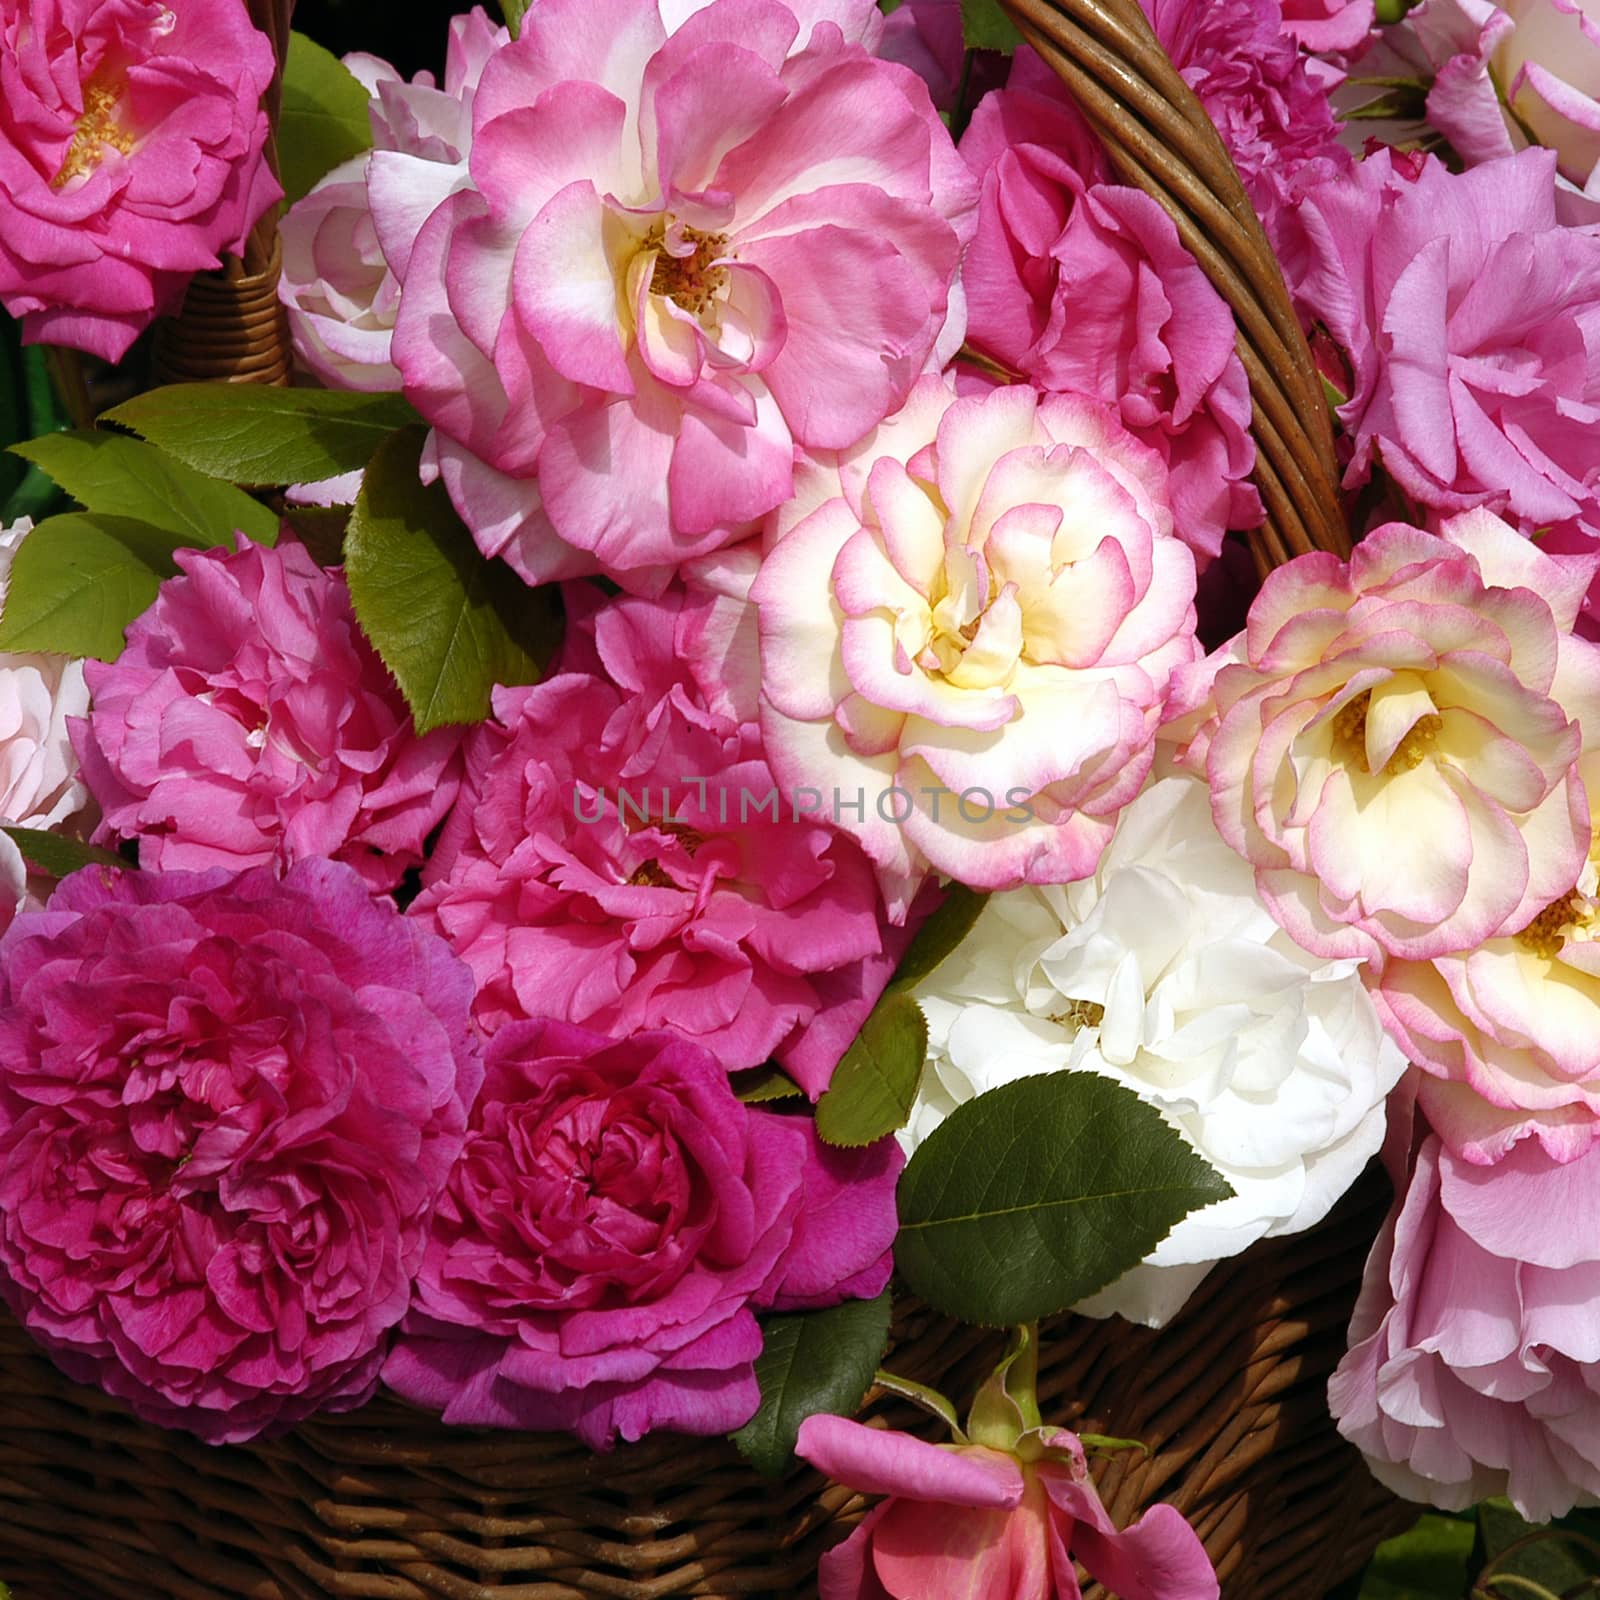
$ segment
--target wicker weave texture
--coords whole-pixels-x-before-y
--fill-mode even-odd
[[[118,1402],[67,1381],[12,1322],[0,1323],[0,1569],[23,1600],[611,1600],[683,1596],[814,1596],[817,1557],[858,1518],[866,1502],[804,1468],[778,1486],[763,1482],[724,1443],[658,1437],[598,1458],[568,1439],[450,1428],[387,1399],[249,1448],[216,1448],[135,1421]],[[1102,1492],[1119,1522],[1164,1497],[1192,1518],[1223,1578],[1225,1600],[1316,1600],[1411,1515],[1376,1486],[1328,1419],[1324,1385],[1341,1352],[1365,1252],[1387,1197],[1376,1178],[1318,1231],[1258,1248],[1213,1273],[1175,1327],[1159,1332],[1064,1317],[1045,1329],[1040,1401],[1050,1420],[1142,1439],[1152,1452],[1101,1461]],[[1000,1351],[999,1337],[905,1307],[890,1365],[965,1400]],[[868,1411],[899,1426],[924,1427],[920,1415],[881,1398]]]

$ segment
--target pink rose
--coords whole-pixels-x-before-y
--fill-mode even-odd
[[[280,224],[284,255],[280,297],[286,305],[297,356],[329,386],[367,391],[399,390],[402,378],[390,359],[390,344],[398,305],[399,283],[418,229],[434,207],[467,184],[473,96],[487,60],[510,37],[506,29],[492,24],[480,6],[452,20],[443,86],[426,71],[407,84],[389,64],[372,56],[352,55],[344,63],[374,97],[369,110],[375,150],[337,166],[291,208]],[[368,186],[384,198],[385,234],[380,238]]]
[[[1600,1286],[1600,1147],[1564,1165],[1527,1139],[1492,1167],[1465,1163],[1430,1135],[1418,1150],[1410,1182],[1372,1252],[1350,1332],[1351,1347],[1329,1385],[1329,1403],[1343,1434],[1361,1448],[1378,1479],[1408,1497],[1455,1510],[1503,1494],[1531,1521],[1542,1522],[1600,1497],[1600,1327],[1592,1309]]]
[[[222,253],[239,254],[252,225],[282,193],[262,158],[268,119],[260,103],[275,70],[270,41],[252,26],[242,0],[170,7],[157,0],[0,0],[0,303],[22,320],[25,339],[77,346],[115,362],[155,316],[177,311],[192,274],[219,265]]]
[[[940,111],[949,112],[956,107],[966,56],[960,0],[903,0],[888,17],[878,53],[885,59],[901,63],[917,73],[928,86],[932,102]]]
[[[1313,66],[1297,47],[1298,26],[1287,22],[1278,0],[1140,0],[1158,39],[1216,126],[1271,241],[1277,248],[1283,220],[1308,184],[1348,180],[1353,160],[1338,142],[1338,130],[1327,95],[1334,75]]]
[[[1376,24],[1374,0],[1283,0],[1283,27],[1303,49],[1316,52],[1345,53],[1357,50]]]
[[[386,1337],[408,1308],[432,1207],[459,1152],[482,1070],[469,1029],[470,977],[439,940],[371,898],[357,874],[337,863],[305,861],[287,872],[167,874],[87,868],[62,882],[46,910],[20,915],[0,944],[0,1297],[72,1379],[99,1384],[149,1421],[185,1428],[214,1443],[245,1440],[323,1410],[358,1406],[375,1390]]]
[[[886,930],[872,866],[858,848],[776,783],[763,755],[758,730],[712,711],[685,665],[699,609],[674,592],[660,601],[622,599],[571,632],[594,640],[582,653],[569,638],[564,671],[532,689],[497,689],[494,718],[471,739],[463,793],[435,853],[413,914],[427,917],[473,969],[478,985],[475,1015],[488,1031],[527,1017],[552,1017],[619,1035],[667,1027],[709,1049],[729,1072],[776,1058],[815,1098],[892,973],[908,934]]]
[[[1600,310],[1600,235],[1557,225],[1551,183],[1554,155],[1531,151],[1454,174],[1432,159],[1413,182],[1400,176],[1382,150],[1359,164],[1355,177],[1314,189],[1297,213],[1297,294],[1306,316],[1321,321],[1350,361],[1353,387],[1339,414],[1356,445],[1346,484],[1362,483],[1375,456],[1403,490],[1424,507],[1443,513],[1484,505],[1531,533],[1553,526],[1590,544],[1600,535],[1600,474],[1593,443],[1600,417],[1600,343],[1591,332]]]
[[[1303,556],[1269,576],[1251,609],[1247,628],[1183,682],[1186,704],[1208,689],[1204,724],[1186,759],[1207,771],[1217,829],[1253,866],[1266,908],[1303,947],[1320,957],[1427,960],[1521,928],[1574,884],[1589,849],[1588,809],[1576,764],[1584,728],[1600,728],[1600,648],[1568,633],[1594,571],[1593,559],[1548,556],[1486,511],[1447,520],[1442,539],[1400,524],[1384,525],[1358,544],[1348,565],[1325,553]]]
[[[845,446],[899,405],[923,368],[947,358],[961,338],[951,290],[974,199],[971,182],[916,76],[849,41],[836,16],[865,39],[871,7],[720,0],[691,10],[650,0],[611,0],[603,27],[591,26],[594,0],[540,0],[517,39],[489,61],[474,101],[470,188],[439,204],[423,226],[406,267],[392,351],[409,396],[436,428],[429,457],[485,552],[503,557],[530,582],[602,570],[630,587],[659,590],[670,568],[740,538],[792,492],[794,449]],[[371,191],[380,238],[399,198]]]
[[[1045,390],[1079,394],[1115,407],[1124,427],[1166,461],[1176,530],[1203,563],[1218,554],[1225,530],[1261,521],[1261,501],[1248,479],[1255,463],[1248,384],[1237,353],[1233,314],[1181,242],[1168,214],[1146,194],[1114,183],[1098,143],[1049,70],[1030,51],[1019,56],[1011,86],[980,102],[960,148],[982,185],[978,229],[963,268],[971,344]]]
[[[892,910],[899,915],[930,868],[982,889],[1068,881],[1092,873],[1121,809],[1143,784],[1174,667],[1195,660],[1194,558],[1174,533],[1163,462],[1097,403],[1016,386],[959,398],[944,379],[927,377],[904,409],[849,450],[821,458],[804,473],[798,498],[781,512],[749,598],[759,610],[762,730],[773,771],[786,788],[831,795],[832,820],[855,835],[878,866]]]
[[[1012,1450],[973,1444],[943,1446],[821,1413],[802,1421],[796,1453],[829,1476],[857,1490],[889,1497],[872,1510],[844,1543],[821,1557],[820,1600],[956,1600],[1079,1600],[1075,1561],[1122,1600],[1217,1600],[1219,1585],[1198,1538],[1179,1512],[1167,1504],[1154,1505],[1131,1527],[1119,1531],[1097,1497],[1079,1440],[1069,1431],[1039,1426],[1021,1435]]]
[[[442,1409],[446,1423],[573,1431],[594,1450],[662,1427],[695,1434],[722,1434],[748,1421],[759,1399],[752,1364],[763,1343],[754,1311],[877,1294],[888,1279],[899,1151],[891,1139],[859,1151],[824,1150],[809,1121],[744,1107],[732,1094],[722,1068],[707,1052],[668,1033],[643,1033],[619,1042],[559,1022],[508,1024],[488,1044],[486,1077],[463,1152],[440,1203],[417,1287],[417,1305],[384,1368],[384,1382],[414,1403]]]
[[[154,604],[128,628],[128,646],[115,663],[87,663],[92,712],[71,726],[85,778],[104,813],[95,840],[139,839],[142,865],[169,868],[241,867],[324,856],[350,862],[376,890],[392,890],[408,868],[420,864],[425,839],[451,806],[459,782],[461,730],[444,727],[419,739],[393,680],[356,626],[343,577],[320,568],[299,544],[287,541],[270,550],[240,537],[238,550],[178,550],[181,575],[164,583]]]

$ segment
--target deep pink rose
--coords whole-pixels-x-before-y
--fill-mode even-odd
[[[672,567],[740,539],[791,493],[795,448],[845,446],[899,405],[922,370],[952,354],[963,328],[951,285],[971,222],[974,188],[917,76],[868,52],[882,25],[872,4],[721,0],[691,8],[645,0],[596,0],[539,0],[517,39],[488,61],[474,101],[469,186],[432,210],[407,260],[392,352],[409,396],[436,428],[428,456],[484,551],[504,558],[530,582],[603,571],[630,588],[659,591]],[[384,238],[390,209],[410,201],[372,188],[374,220]]]
[[[908,933],[888,928],[870,862],[803,799],[779,788],[763,757],[758,730],[711,710],[681,659],[699,613],[675,592],[658,601],[621,599],[591,622],[599,648],[582,664],[534,687],[496,690],[493,718],[469,744],[465,785],[412,913],[429,917],[476,973],[478,1022],[490,1031],[513,1019],[547,1015],[619,1035],[666,1026],[708,1048],[729,1072],[776,1058],[815,1097],[889,978]]]
[[[1358,49],[1376,24],[1374,0],[1284,0],[1282,11],[1284,28],[1303,49],[1319,52],[1347,53]]]
[[[928,86],[933,105],[941,111],[953,111],[958,98],[966,57],[960,0],[905,0],[888,16],[878,53],[885,59],[899,62],[916,72]]]
[[[1287,24],[1278,0],[1140,0],[1158,38],[1218,130],[1270,239],[1277,247],[1283,217],[1294,209],[1298,194],[1307,184],[1347,179],[1353,162],[1341,145],[1327,92],[1335,77],[1308,60],[1297,47],[1295,26]]]
[[[247,1439],[326,1409],[349,1409],[373,1393],[387,1335],[407,1310],[432,1207],[459,1152],[482,1071],[469,1026],[470,976],[438,939],[371,898],[357,874],[335,862],[303,861],[280,880],[270,871],[159,874],[89,867],[63,881],[44,911],[21,914],[0,942],[0,1296],[68,1374],[128,1401],[141,1417],[222,1443]]]
[[[978,229],[963,266],[971,345],[1046,390],[1078,394],[1113,406],[1125,428],[1167,462],[1175,529],[1203,563],[1218,554],[1225,530],[1258,524],[1262,505],[1249,477],[1255,462],[1248,383],[1237,355],[1234,316],[1180,240],[1168,214],[1149,195],[1113,182],[1101,148],[1053,75],[1029,52],[1019,57],[1012,87],[990,94],[978,105],[960,150],[982,183]]]
[[[1594,447],[1600,407],[1600,234],[1556,223],[1552,153],[1528,150],[1455,175],[1432,158],[1413,182],[1399,174],[1386,151],[1360,162],[1354,178],[1320,186],[1306,196],[1295,225],[1296,292],[1306,317],[1322,322],[1351,364],[1350,397],[1338,412],[1356,444],[1346,483],[1363,482],[1375,458],[1413,500],[1441,514],[1484,505],[1530,532],[1553,528],[1565,538],[1550,548],[1591,546],[1600,532],[1600,462]]]
[[[747,1422],[758,1401],[752,1362],[763,1346],[755,1309],[785,1309],[877,1294],[887,1281],[895,1220],[893,1193],[901,1158],[892,1139],[852,1152],[820,1146],[810,1120],[747,1108],[735,1098],[720,1066],[707,1052],[670,1034],[651,1031],[620,1042],[565,1024],[539,1020],[503,1027],[488,1045],[486,1078],[462,1155],[438,1207],[412,1313],[384,1369],[384,1382],[415,1403],[442,1409],[446,1423],[572,1430],[595,1450],[658,1428],[717,1435]]]
[[[238,254],[253,223],[282,193],[262,158],[268,118],[260,103],[274,70],[271,42],[251,25],[243,0],[216,0],[170,7],[157,0],[0,0],[0,303],[22,320],[25,339],[74,346],[116,361],[155,316],[176,311],[194,272],[218,266],[223,252]]]
[[[1021,1435],[1013,1451],[975,1443],[946,1447],[824,1413],[803,1420],[796,1452],[827,1475],[857,1490],[889,1497],[868,1513],[847,1541],[822,1556],[819,1572],[821,1600],[1080,1600],[1075,1561],[1122,1600],[1216,1600],[1220,1590],[1214,1572],[1196,1533],[1173,1506],[1157,1503],[1125,1530],[1116,1529],[1089,1477],[1082,1445],[1070,1431],[1039,1426]]]
[[[154,604],[128,628],[128,646],[115,663],[86,663],[93,710],[71,727],[86,781],[104,813],[95,840],[139,839],[143,866],[185,869],[246,866],[323,856],[350,862],[376,890],[392,890],[409,867],[420,864],[425,838],[449,809],[459,782],[461,730],[445,727],[419,739],[393,680],[356,626],[343,576],[325,571],[294,541],[266,549],[241,538],[237,550],[178,550],[182,575],[163,584]]]
[[[1531,1139],[1524,1140],[1493,1167],[1463,1162],[1430,1135],[1418,1151],[1408,1187],[1374,1247],[1350,1330],[1351,1348],[1330,1383],[1329,1401],[1342,1433],[1361,1448],[1378,1479],[1410,1498],[1457,1510],[1494,1495],[1507,1495],[1523,1516],[1538,1523],[1600,1499],[1600,1324],[1594,1313],[1600,1275],[1600,1146],[1563,1165]]]

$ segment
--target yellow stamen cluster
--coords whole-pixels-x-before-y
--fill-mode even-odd
[[[670,299],[683,309],[699,317],[710,309],[718,293],[726,287],[728,280],[727,267],[713,264],[725,253],[728,242],[726,235],[709,233],[686,226],[681,229],[683,239],[695,246],[693,254],[675,257],[664,249],[665,226],[657,222],[645,240],[645,248],[658,252],[651,279],[650,292]]]
[[[1057,1026],[1079,1028],[1099,1026],[1104,1021],[1105,1009],[1101,1003],[1079,999],[1071,1001],[1063,1011],[1051,1015],[1049,1020]]]
[[[1404,736],[1379,774],[1372,774],[1366,754],[1366,727],[1371,695],[1369,690],[1348,701],[1336,715],[1333,722],[1334,742],[1345,750],[1359,770],[1370,775],[1385,775],[1418,767],[1431,752],[1443,725],[1442,717],[1430,713],[1419,718]]]
[[[1586,926],[1591,915],[1591,902],[1577,890],[1573,890],[1541,911],[1516,937],[1518,944],[1532,953],[1546,959],[1552,959],[1560,953],[1569,932]]]
[[[123,154],[131,153],[134,145],[134,137],[123,129],[117,119],[121,96],[118,88],[92,83],[85,87],[84,110],[77,123],[73,138],[60,170],[52,181],[52,187],[61,188],[74,178],[89,175],[100,164],[107,146]]]
[[[676,887],[675,881],[666,873],[657,860],[651,859],[644,862],[634,870],[628,881],[631,886]],[[691,858],[705,841],[702,835],[682,823],[665,822],[660,825],[661,830],[676,837]]]

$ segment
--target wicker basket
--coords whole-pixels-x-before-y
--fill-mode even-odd
[[[452,1429],[384,1397],[352,1415],[314,1421],[273,1442],[221,1450],[135,1421],[120,1403],[67,1381],[12,1322],[0,1320],[0,1573],[21,1600],[572,1600],[814,1595],[816,1558],[862,1514],[864,1500],[802,1468],[778,1486],[762,1482],[724,1442],[660,1437],[598,1457],[566,1438]],[[1045,1328],[1040,1393],[1048,1420],[1144,1440],[1151,1454],[1106,1457],[1096,1467],[1112,1515],[1125,1522],[1157,1498],[1171,1500],[1193,1520],[1222,1576],[1225,1600],[1318,1600],[1415,1514],[1378,1487],[1328,1418],[1324,1385],[1340,1355],[1363,1264],[1389,1196],[1375,1171],[1318,1230],[1258,1247],[1213,1272],[1173,1327],[1159,1333],[1066,1316]],[[1263,571],[1309,549],[1347,550],[1327,406],[1276,263],[1215,131],[1156,43],[1135,0],[1004,0],[1028,38],[1061,73],[1126,177],[1156,195],[1236,313],[1253,396],[1266,524],[1252,539]],[[193,376],[248,320],[248,360],[227,377],[282,381],[282,320],[217,310],[273,272],[270,230],[245,263],[199,287],[161,345],[161,370]],[[998,1355],[1000,1338],[902,1304],[889,1364],[902,1375],[937,1384],[963,1402]],[[866,1409],[897,1426],[921,1427],[926,1419],[879,1395]],[[281,16],[285,0],[252,0],[252,10]]]

